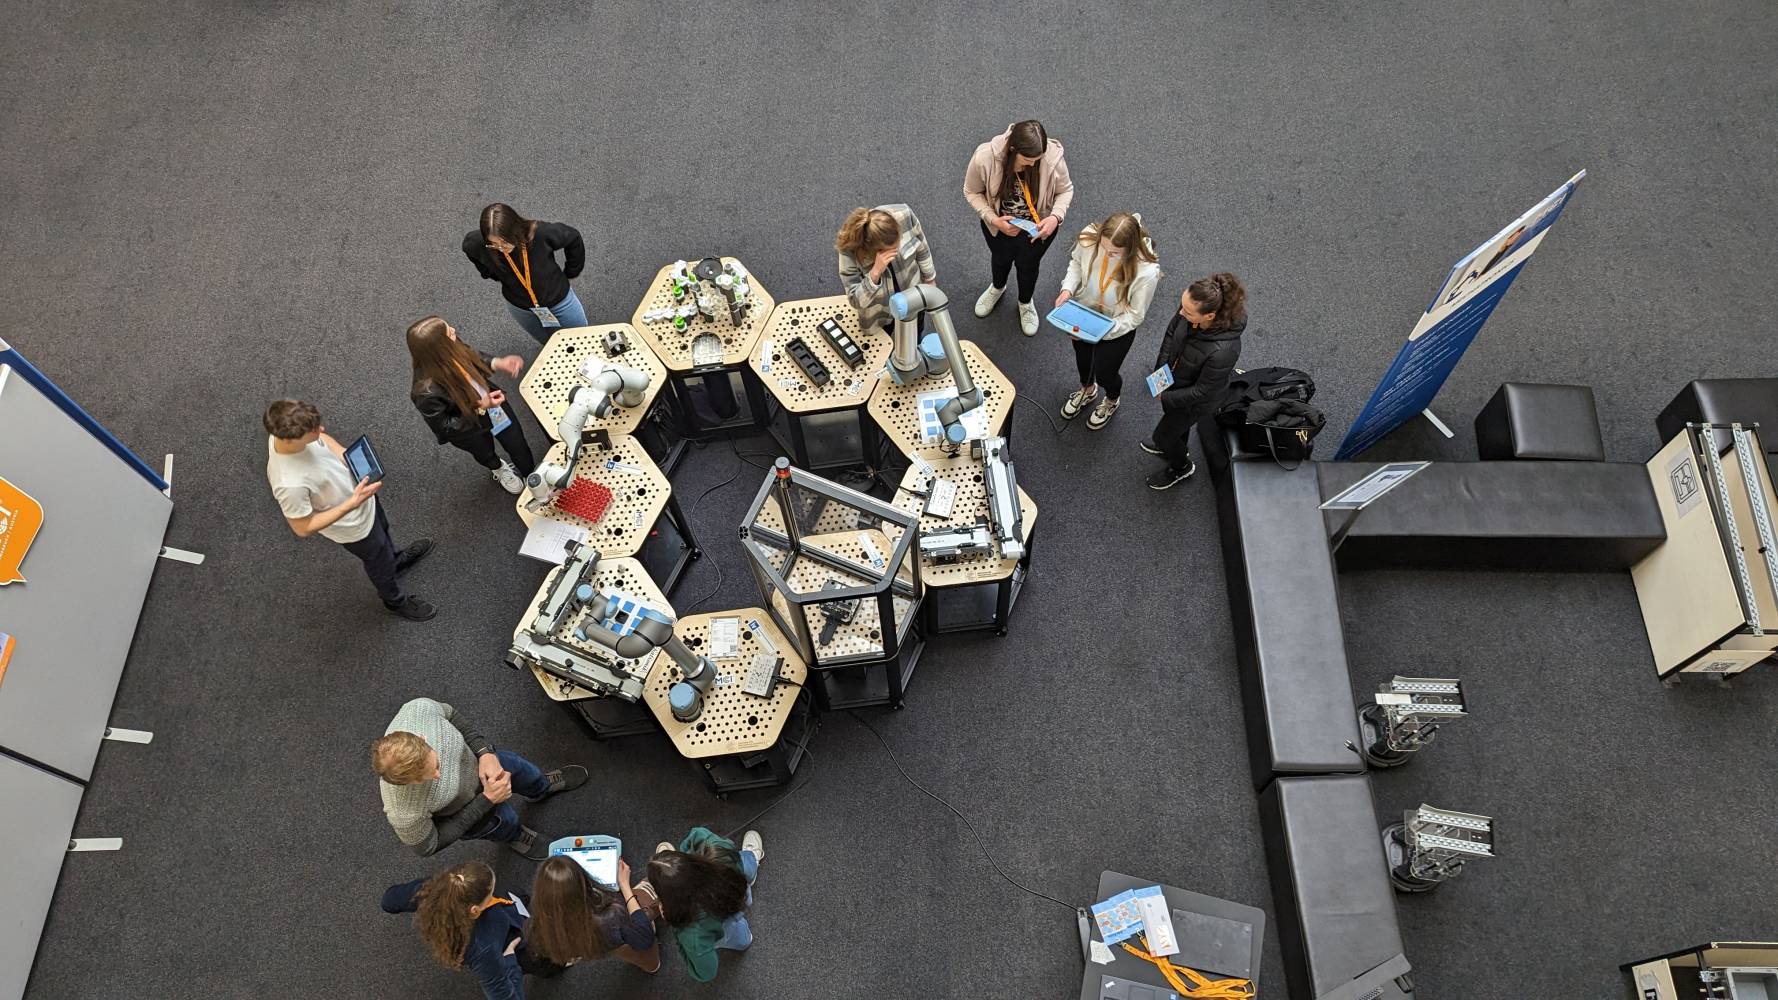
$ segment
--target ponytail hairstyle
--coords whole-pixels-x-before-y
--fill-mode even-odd
[[[525,932],[526,946],[530,952],[558,965],[603,957],[611,947],[597,917],[613,908],[622,909],[621,898],[595,882],[577,862],[565,855],[556,855],[540,865],[533,882],[531,905],[532,915]]]
[[[483,208],[480,219],[480,231],[486,244],[497,238],[511,244],[514,249],[529,245],[535,232],[536,223],[523,217],[513,208],[503,203],[493,203]]]
[[[1004,156],[997,204],[1015,196],[1022,198],[1023,194],[1017,190],[1017,181],[1022,179],[1029,190],[1034,204],[1041,200],[1040,179],[1041,159],[1047,149],[1048,137],[1041,123],[1036,120],[1025,120],[1011,126]],[[1037,159],[1022,172],[1015,172],[1013,168],[1016,154]]]
[[[1232,273],[1220,272],[1197,280],[1189,286],[1188,293],[1200,310],[1215,314],[1209,328],[1221,330],[1244,324],[1246,316],[1246,290],[1238,278]]]
[[[483,862],[468,862],[451,867],[428,879],[419,891],[416,924],[423,941],[438,962],[452,971],[461,969],[477,917],[472,908],[479,906],[492,894],[495,882],[493,869]]]
[[[854,209],[846,216],[836,236],[836,250],[864,260],[878,252],[896,245],[900,238],[900,225],[892,214],[882,209],[858,207]]]
[[[686,927],[706,915],[720,919],[742,912],[746,908],[747,880],[738,869],[738,855],[731,849],[723,849],[711,845],[696,853],[666,851],[654,856],[648,864],[648,880],[660,901],[662,918],[669,926]]]
[[[406,331],[406,343],[412,360],[414,377],[413,388],[416,393],[429,385],[441,388],[464,417],[475,415],[480,410],[480,396],[470,379],[478,380],[485,387],[490,386],[491,369],[478,353],[460,340],[449,336],[447,323],[440,316],[432,315],[415,322]]]
[[[1158,259],[1149,233],[1133,213],[1119,212],[1110,216],[1101,223],[1083,230],[1077,243],[1094,247],[1093,258],[1097,258],[1099,248],[1106,240],[1124,251],[1114,275],[1118,303],[1128,304],[1128,295],[1140,263],[1157,263]]]

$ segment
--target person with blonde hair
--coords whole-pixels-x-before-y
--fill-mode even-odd
[[[1028,120],[1011,124],[1005,132],[977,146],[966,168],[964,197],[978,217],[991,255],[991,282],[975,302],[974,314],[985,318],[999,303],[1011,272],[1016,266],[1018,281],[1018,320],[1024,336],[1036,335],[1040,320],[1033,303],[1041,259],[1048,249],[1073,200],[1074,190],[1061,143],[1048,135],[1040,121]]]
[[[1099,398],[1086,423],[1090,430],[1102,430],[1118,409],[1122,386],[1121,365],[1134,343],[1133,331],[1144,321],[1161,273],[1155,246],[1138,213],[1117,213],[1084,228],[1076,240],[1055,307],[1072,299],[1113,319],[1111,330],[1098,342],[1072,338],[1080,386],[1066,400],[1059,411],[1065,419],[1072,419]]]
[[[404,337],[412,362],[411,400],[440,444],[450,444],[470,454],[509,494],[518,495],[537,463],[517,417],[517,408],[491,376],[496,370],[516,379],[523,369],[523,359],[516,354],[496,358],[476,351],[461,340],[455,327],[435,314],[411,324]],[[502,460],[495,453],[496,439],[509,458]]]
[[[530,963],[522,945],[528,909],[525,897],[516,891],[497,896],[495,872],[487,864],[477,861],[456,865],[429,878],[391,886],[383,895],[381,906],[389,914],[415,912],[415,926],[430,954],[444,967],[456,972],[467,967],[479,980],[486,1000],[524,1000],[523,976]]]
[[[893,319],[888,305],[891,295],[919,284],[936,284],[936,272],[923,228],[909,206],[900,203],[868,208],[856,208],[847,215],[835,237],[839,275],[847,295],[858,314],[860,328],[867,331],[876,326],[892,331]]]
[[[546,843],[540,843],[537,831],[521,824],[509,799],[516,793],[531,803],[582,786],[589,775],[584,766],[572,765],[546,772],[513,751],[496,748],[449,704],[418,697],[404,704],[381,737],[371,743],[371,765],[378,778],[385,814],[400,840],[422,856],[430,856],[460,839],[484,839],[505,843],[511,850],[533,860],[544,860]]]

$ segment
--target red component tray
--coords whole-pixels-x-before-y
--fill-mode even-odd
[[[555,497],[552,505],[558,510],[591,523],[596,523],[608,508],[613,498],[612,492],[608,487],[588,479],[577,477]]]

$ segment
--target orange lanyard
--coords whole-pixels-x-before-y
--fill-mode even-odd
[[[1108,258],[1101,257],[1099,282],[1099,286],[1098,290],[1101,303],[1103,303],[1106,290],[1112,279],[1116,275],[1107,272],[1107,266],[1109,262]]]
[[[453,365],[471,386],[477,388],[479,396],[484,402],[490,398],[490,392],[489,387],[484,385],[459,363],[453,361]]]
[[[528,261],[528,248],[521,245],[521,260],[524,264],[522,273],[517,265],[514,265],[509,251],[500,251],[505,258],[517,279],[527,293],[533,303],[533,307],[538,307],[540,304],[534,292],[530,277],[531,272]]]
[[[1027,205],[1031,213],[1031,222],[1040,224],[1041,220],[1029,189],[1021,176],[1015,179],[1017,179]]]

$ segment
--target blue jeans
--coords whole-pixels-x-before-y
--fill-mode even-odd
[[[511,774],[513,794],[535,799],[548,795],[549,782],[539,768],[515,752],[497,749],[495,753],[502,767]],[[501,842],[510,842],[518,838],[521,828],[516,810],[510,799],[497,805],[474,827],[464,835],[464,839],[485,839]]]
[[[746,916],[746,909],[725,919],[723,935],[715,946],[720,949],[744,951],[750,947],[753,938]],[[757,878],[758,860],[752,852],[743,850],[738,853],[749,887],[745,902],[749,908],[752,903],[751,886]]]
[[[561,327],[545,328],[537,316],[528,309],[519,307],[507,302],[507,307],[514,319],[530,336],[541,344],[545,344],[557,329],[587,326],[588,322],[585,311],[575,292],[570,288],[568,294],[559,302],[549,306],[551,311],[561,323]]]

